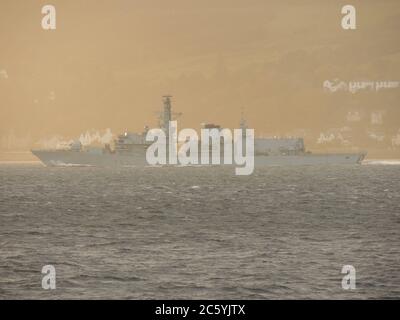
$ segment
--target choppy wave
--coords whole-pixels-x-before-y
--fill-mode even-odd
[[[50,168],[38,166],[0,166],[0,298],[49,298],[48,294],[41,287],[41,267],[48,264],[54,265],[57,273],[57,289],[51,293],[52,298],[123,299],[234,299],[327,298],[336,299],[400,297],[399,232],[400,179],[398,166],[365,165],[361,166],[273,167],[257,169],[252,176],[237,177],[228,167],[187,168],[171,167],[162,170],[83,168]],[[342,265],[354,264],[359,280],[355,291],[342,290]]]
[[[387,160],[365,160],[361,163],[364,165],[400,165],[400,160],[394,159],[389,159]]]

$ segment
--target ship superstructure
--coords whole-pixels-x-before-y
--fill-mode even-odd
[[[152,143],[145,140],[150,127],[146,126],[141,133],[135,133],[127,131],[117,136],[114,141],[114,145],[106,144],[101,148],[83,147],[79,141],[76,141],[67,148],[59,150],[32,150],[32,153],[40,159],[45,165],[50,166],[66,165],[67,166],[145,166],[149,164],[146,161],[146,150]],[[365,156],[365,153],[324,154],[314,154],[306,150],[303,138],[254,138],[254,160],[255,166],[272,165],[300,165],[304,164],[308,165],[339,164],[356,164],[361,163]],[[171,137],[169,137],[169,125],[175,116],[180,116],[180,113],[173,113],[171,100],[172,96],[166,94],[163,98],[163,110],[159,116],[159,125],[166,135],[167,143]],[[207,123],[202,125],[202,128],[222,130],[221,126],[215,124]],[[247,123],[242,114],[240,122],[240,127],[244,133],[247,128]]]

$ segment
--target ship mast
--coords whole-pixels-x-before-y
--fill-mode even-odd
[[[164,95],[163,98],[164,107],[162,119],[163,121],[162,125],[163,129],[167,136],[168,138],[169,133],[169,129],[168,131],[170,121],[172,120],[172,116],[171,109],[172,109],[171,102],[171,95]]]
[[[160,128],[164,131],[167,137],[168,137],[169,133],[169,123],[175,119],[176,119],[182,115],[182,113],[178,112],[172,112],[172,106],[171,101],[172,95],[164,95],[163,98],[163,105],[164,103],[163,111],[159,113],[159,124]]]
[[[246,134],[246,129],[248,128],[246,118],[245,120],[244,114],[243,107],[241,110],[241,114],[240,127],[242,130],[242,136],[245,136]]]

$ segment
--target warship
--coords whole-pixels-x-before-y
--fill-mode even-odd
[[[102,147],[83,146],[78,139],[65,148],[59,149],[42,149],[30,150],[45,166],[88,166],[111,167],[123,167],[150,166],[146,160],[146,151],[152,143],[145,140],[149,129],[146,125],[142,133],[125,132],[117,136],[113,144],[106,144]],[[254,137],[254,166],[310,165],[323,165],[360,164],[365,157],[366,153],[312,153],[305,149],[304,138],[260,138]],[[163,96],[163,110],[160,115],[160,122],[159,126],[167,135],[169,123],[173,120],[174,113],[172,113],[171,96]],[[208,124],[202,124],[203,128],[212,129],[221,129],[220,125]],[[242,116],[240,123],[241,129],[247,129],[247,124]]]

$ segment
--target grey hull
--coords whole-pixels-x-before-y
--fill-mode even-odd
[[[88,166],[111,167],[149,166],[146,161],[145,152],[124,155],[120,154],[111,154],[107,153],[101,154],[93,154],[89,152],[80,152],[57,150],[58,151],[34,150],[32,152],[45,166]],[[309,154],[299,155],[275,156],[257,155],[254,157],[255,167],[265,166],[294,165],[324,165],[347,164],[360,164],[364,158],[366,154],[358,153],[352,153],[350,154]]]

